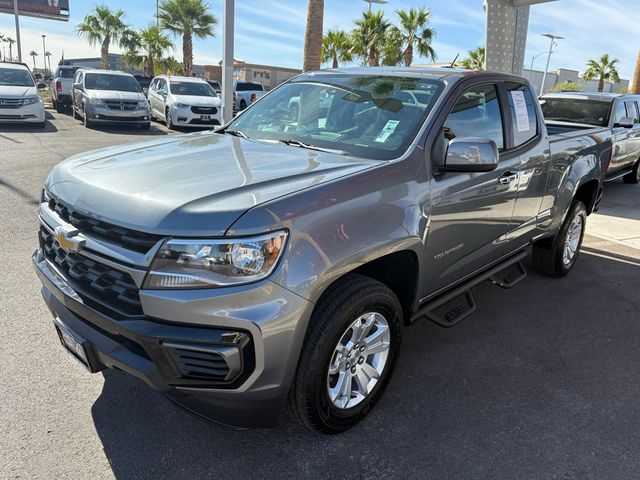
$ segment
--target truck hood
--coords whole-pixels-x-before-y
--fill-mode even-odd
[[[247,210],[261,203],[363,170],[380,163],[284,145],[252,141],[213,132],[203,132],[190,135],[99,150],[72,157],[53,168],[44,186],[50,194],[81,212],[110,223],[149,233],[177,236],[221,236]]]

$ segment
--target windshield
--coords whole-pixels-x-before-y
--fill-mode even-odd
[[[68,69],[60,69],[58,75],[56,75],[60,78],[73,78],[75,73],[76,69],[72,69],[66,68]]]
[[[558,121],[591,125],[598,126],[607,126],[609,122],[611,102],[587,99],[571,98],[542,98],[540,102],[545,119],[546,120]]]
[[[141,92],[141,88],[137,81],[132,76],[95,73],[87,73],[85,77],[85,88],[91,90],[107,90],[131,92]]]
[[[206,83],[179,81],[170,81],[170,90],[172,94],[179,95],[197,96],[212,97],[217,97],[216,93],[210,85]]]
[[[283,85],[262,99],[231,123],[228,129],[239,131],[250,138],[265,140],[293,140],[319,147],[340,150],[354,156],[385,160],[396,158],[401,155],[413,139],[443,88],[442,82],[416,78],[365,75],[327,74],[303,76]],[[418,92],[423,103],[416,102],[416,96],[405,97],[403,91]]]
[[[0,85],[7,86],[18,86],[33,87],[34,83],[33,79],[28,71],[22,69],[4,68],[0,68]]]

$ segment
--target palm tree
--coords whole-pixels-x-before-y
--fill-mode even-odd
[[[4,42],[6,41],[6,37],[2,34],[0,34],[0,45]],[[0,51],[0,60],[2,60],[2,51]]]
[[[9,37],[5,37],[6,44],[7,42],[9,46],[9,60],[11,60],[13,59],[12,52],[12,47],[16,42],[13,38]]]
[[[156,70],[160,65],[161,59],[165,57],[174,46],[170,39],[163,33],[158,26],[151,26],[138,32],[132,31],[126,33],[123,41],[126,47],[125,54],[125,61],[129,66],[143,67],[148,75],[152,77],[156,75]]]
[[[47,51],[45,53],[46,63],[48,63],[48,69],[50,73],[51,71],[51,66],[50,62],[51,52]]]
[[[609,54],[603,54],[599,61],[591,59],[587,63],[587,68],[582,77],[586,81],[597,79],[599,79],[598,92],[603,92],[604,90],[605,81],[619,82],[619,77],[616,66],[618,60],[610,58]]]
[[[324,6],[324,0],[308,0],[307,7],[307,14],[304,47],[303,72],[320,69],[321,63],[323,42],[323,28]]]
[[[350,62],[352,59],[352,43],[348,34],[341,30],[329,30],[322,40],[322,45],[321,62],[325,63],[331,61],[332,61],[332,68],[338,68],[339,64],[338,62]]]
[[[629,93],[636,94],[640,94],[640,53],[639,51],[637,59],[634,73],[631,85],[629,89]]]
[[[465,69],[481,71],[485,69],[485,62],[486,56],[485,51],[485,47],[479,47],[474,50],[468,51],[468,57],[460,62],[460,66]]]
[[[424,7],[422,8],[411,8],[408,10],[395,10],[399,20],[399,27],[393,27],[393,30],[399,32],[398,36],[401,40],[402,56],[406,67],[412,64],[414,56],[414,49],[416,49],[419,55],[435,61],[436,54],[431,45],[436,32],[428,26],[430,16],[430,12],[428,8]]]
[[[380,57],[384,49],[387,37],[387,33],[392,24],[384,17],[383,11],[377,11],[375,12],[363,12],[363,17],[354,21],[356,26],[352,33],[352,37],[354,45],[354,52],[359,56],[366,60],[366,64],[370,66],[380,66]]]
[[[113,11],[108,7],[103,5],[97,5],[93,13],[86,15],[84,21],[76,26],[76,33],[86,38],[91,46],[101,44],[101,69],[109,69],[109,48],[112,41],[120,46],[120,40],[123,34],[127,31],[128,27],[123,19],[124,13],[121,9]]]
[[[36,58],[38,55],[39,54],[35,51],[33,50],[28,54],[32,57],[34,66],[34,71],[36,68]]]
[[[209,12],[209,4],[201,0],[164,0],[160,3],[158,16],[162,29],[166,30],[175,35],[182,35],[183,65],[183,74],[187,76],[191,76],[193,63],[193,35],[197,38],[202,39],[215,36],[214,28],[218,22],[217,16]]]

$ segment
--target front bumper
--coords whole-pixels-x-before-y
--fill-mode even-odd
[[[174,125],[180,127],[196,127],[219,126],[221,122],[220,108],[216,107],[216,113],[197,113],[193,112],[191,107],[187,108],[177,108],[173,107],[171,110],[171,118]],[[202,120],[203,115],[209,117],[209,120]]]
[[[45,108],[41,101],[33,104],[22,106],[15,108],[0,108],[0,123],[41,123],[45,122]]]
[[[118,110],[109,108],[103,105],[95,104],[86,104],[86,112],[90,121],[94,123],[113,124],[121,124],[123,123],[141,125],[150,123],[150,114],[148,108],[140,108],[133,110]]]
[[[293,377],[312,306],[308,301],[269,281],[254,285],[213,290],[140,291],[145,317],[132,319],[113,319],[88,306],[38,250],[32,258],[36,271],[43,284],[42,293],[51,314],[89,342],[96,371],[105,368],[118,369],[141,379],[151,387],[165,394],[175,403],[191,412],[220,424],[238,427],[267,427],[277,424]],[[183,366],[175,355],[175,347],[193,349],[193,345],[228,355],[230,363],[238,367],[225,382],[197,381],[185,373]]]

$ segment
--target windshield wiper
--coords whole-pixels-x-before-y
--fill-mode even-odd
[[[245,133],[239,130],[231,130],[227,129],[223,132],[237,137],[247,139],[249,138]]]
[[[279,142],[286,145],[313,150],[340,155],[348,155],[348,153],[342,150],[326,148],[321,147],[303,142],[293,139],[280,139]]]

